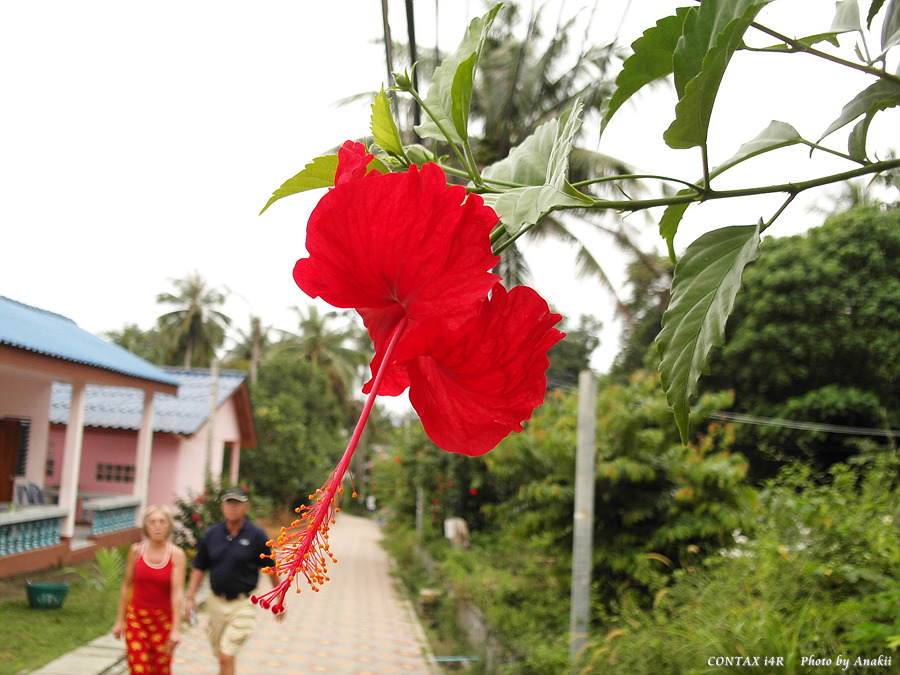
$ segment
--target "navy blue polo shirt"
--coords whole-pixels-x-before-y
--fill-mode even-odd
[[[261,554],[269,554],[271,550],[267,543],[269,539],[264,530],[246,518],[237,536],[232,536],[225,523],[221,522],[211,525],[202,538],[192,563],[194,568],[210,572],[210,586],[213,593],[231,598],[252,592],[257,586],[260,568],[275,564],[270,558],[260,558]]]

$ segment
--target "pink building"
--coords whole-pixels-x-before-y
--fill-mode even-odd
[[[176,497],[202,492],[208,463],[210,477],[215,480],[226,479],[233,483],[237,481],[241,448],[255,448],[256,440],[245,373],[239,371],[159,367],[179,383],[177,397],[157,395],[154,402],[153,431],[153,448],[147,495],[147,503],[174,506]],[[132,388],[104,386],[88,386],[85,391],[84,440],[78,490],[86,494],[132,494],[136,472],[135,441],[141,422],[142,392]],[[72,387],[63,383],[53,383],[50,404],[50,430],[45,481],[47,485],[59,485],[58,472],[62,462],[57,458],[63,450]],[[215,406],[211,395],[215,388]]]
[[[175,497],[202,490],[206,476],[237,478],[241,447],[254,447],[256,441],[244,373],[224,371],[215,375],[207,370],[162,369],[78,327],[71,319],[0,296],[0,577],[90,559],[96,548],[139,540],[139,515],[149,503],[173,503]]]

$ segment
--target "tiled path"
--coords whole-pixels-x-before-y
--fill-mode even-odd
[[[260,611],[256,631],[237,657],[237,675],[283,675],[325,673],[336,675],[436,675],[440,670],[432,664],[430,651],[411,606],[397,591],[390,573],[390,560],[379,544],[380,532],[377,524],[367,519],[340,513],[330,532],[331,549],[340,562],[329,567],[331,579],[317,594],[307,589],[300,594],[289,593],[286,603],[288,607],[285,618],[279,623],[270,613]],[[176,651],[173,666],[174,675],[214,675],[218,670],[205,634],[206,617],[201,610],[199,627],[185,628],[183,642]],[[63,660],[52,664],[62,669],[45,671],[70,675],[117,675],[124,672],[122,663],[114,668],[88,673],[82,669],[67,672]],[[269,587],[268,579],[263,579],[261,590]]]
[[[389,558],[378,542],[380,535],[378,525],[367,519],[341,514],[330,530],[330,545],[339,562],[330,566],[330,579],[317,594],[307,588],[299,595],[291,591],[286,600],[288,610],[280,623],[268,612],[260,612],[256,631],[238,656],[237,671],[239,675],[263,675],[297,673],[331,673],[335,675],[431,675],[429,663],[430,653],[412,609],[398,594],[390,575]],[[175,655],[173,672],[181,675],[210,673],[213,658],[203,630],[205,617],[201,616],[200,626],[190,630]],[[263,579],[260,589],[269,589],[269,579]]]

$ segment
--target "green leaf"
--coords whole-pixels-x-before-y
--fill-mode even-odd
[[[744,268],[759,255],[760,225],[726,227],[704,234],[689,246],[676,266],[670,305],[663,317],[663,327],[657,339],[657,346],[661,357],[660,368],[662,383],[669,403],[673,408],[682,441],[687,444],[690,420],[690,401],[696,396],[699,377],[708,372],[708,357],[712,346],[723,346],[725,324],[733,309]]]
[[[869,117],[882,110],[900,105],[900,85],[895,82],[886,80],[879,80],[871,85],[855,96],[853,100],[844,106],[840,115],[826,130],[819,139],[818,143],[832,133],[862,115]]]
[[[686,15],[683,34],[674,53],[674,72],[679,101],[676,107],[676,118],[664,134],[665,142],[675,150],[699,146],[705,147],[715,99],[726,69],[734,52],[742,45],[743,35],[760,10],[772,0],[715,0],[705,2],[698,8],[692,8]]]
[[[513,183],[525,183],[526,187],[513,188],[500,194],[483,194],[485,202],[496,210],[510,236],[514,238],[549,212],[561,207],[577,207],[591,204],[592,200],[579,192],[567,182],[568,162],[575,136],[581,124],[581,114],[583,107],[581,100],[576,100],[572,108],[557,119],[550,120],[539,127],[503,160],[485,169],[483,177]]]
[[[795,128],[791,124],[773,120],[764,130],[751,141],[741,145],[737,153],[720,165],[714,168],[710,173],[711,178],[744,161],[751,158],[773,150],[804,142],[802,138]]]
[[[486,182],[495,181],[502,183],[511,183],[523,185],[543,185],[546,180],[551,152],[558,133],[559,123],[558,119],[552,119],[540,125],[520,144],[512,148],[507,157],[485,168],[481,173]]]
[[[866,27],[871,30],[872,22],[876,16],[883,6],[885,0],[872,0],[870,4],[867,14]]]
[[[452,87],[452,99],[451,118],[455,129],[459,136],[464,142],[468,142],[468,121],[472,95],[475,71],[478,59],[478,53],[473,53],[470,57],[461,63],[454,76]]]
[[[280,188],[274,192],[272,196],[261,211],[259,215],[266,211],[272,203],[284,197],[313,189],[333,187],[335,175],[338,164],[338,154],[330,154],[316,158],[306,165],[304,169],[293,177],[284,182]],[[389,173],[390,169],[385,163],[375,156],[367,166],[367,171],[376,170],[382,173]]]
[[[683,30],[684,20],[689,8],[676,8],[676,15],[658,20],[655,26],[647,30],[632,45],[633,54],[624,62],[623,67],[616,79],[616,87],[602,122],[601,133],[616,111],[634,94],[646,85],[673,72],[673,55]]]
[[[400,135],[391,111],[390,100],[382,88],[381,92],[376,96],[372,104],[372,115],[370,125],[375,144],[386,152],[397,157],[405,157],[404,149]]]
[[[854,159],[863,162],[866,158],[866,140],[870,119],[868,116],[855,125],[848,137],[848,154]]]
[[[415,128],[420,137],[433,139],[441,141],[448,140],[454,143],[461,143],[468,135],[467,128],[474,72],[488,32],[502,4],[497,5],[482,17],[474,19],[470,24],[462,42],[455,53],[445,59],[435,71],[425,101],[426,108],[435,119],[427,119]],[[448,133],[447,138],[442,132],[440,126]]]
[[[333,186],[338,159],[337,154],[315,157],[302,171],[286,181],[277,189],[261,211],[260,215],[267,210],[272,203],[284,197],[313,189]]]
[[[568,185],[564,191],[550,185],[544,185],[511,189],[501,194],[483,194],[484,202],[493,207],[501,218],[504,227],[511,237],[515,237],[536,223],[540,218],[554,210],[565,207],[575,208],[587,206],[591,203],[591,199],[570,195],[571,191],[580,194]]]
[[[835,15],[832,21],[831,32],[836,34],[850,32],[861,32],[862,29],[858,3],[858,0],[839,0],[835,4]]]
[[[686,210],[690,206],[690,202],[681,204],[673,204],[667,207],[660,220],[659,227],[660,235],[667,243],[668,254],[672,262],[676,263],[676,257],[674,247],[674,238],[680,223]],[[677,193],[678,196],[692,194],[693,190],[686,188]]]
[[[881,42],[882,52],[886,51],[890,48],[900,43],[900,2],[893,0],[888,4],[882,27]]]
[[[838,36],[850,32],[861,32],[860,14],[857,0],[839,0],[835,4],[835,12],[830,29],[826,32],[801,38],[797,41],[810,46],[826,41],[835,46],[839,46]],[[783,43],[767,49],[771,51],[782,51],[792,49]]]

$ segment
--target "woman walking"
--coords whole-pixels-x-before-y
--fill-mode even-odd
[[[129,552],[117,617],[112,631],[116,638],[125,637],[127,658],[130,675],[170,675],[172,656],[175,648],[181,641],[180,618],[183,600],[186,570],[186,554],[171,542],[174,524],[171,512],[166,506],[150,506],[146,512],[143,521],[144,540],[132,546]]]

